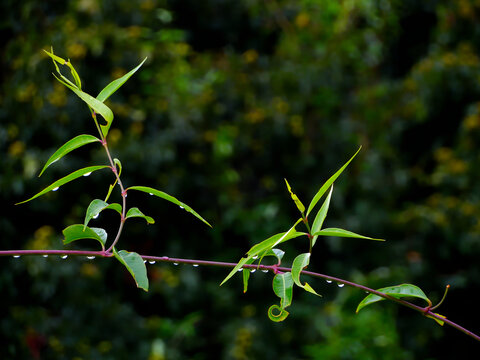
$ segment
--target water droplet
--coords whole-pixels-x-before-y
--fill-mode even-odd
[[[41,255],[45,258],[49,257],[48,256],[48,254]]]
[[[20,255],[13,255],[14,258],[20,258]]]
[[[52,191],[56,191],[60,188],[58,187],[56,187],[52,189]]]
[[[255,269],[251,269],[250,272],[253,273],[257,270]]]
[[[157,262],[153,260],[149,261],[148,260],[149,264],[154,264]]]
[[[257,255],[256,255],[251,258],[255,260],[259,257]]]
[[[346,285],[342,283],[338,283],[337,286],[341,288],[345,286]]]
[[[331,282],[332,284],[332,280],[328,280],[327,278],[326,282],[330,284]]]
[[[60,257],[62,258],[60,259],[67,259],[68,255],[64,255]]]
[[[178,266],[180,264],[176,263],[173,263],[174,266]]]
[[[86,177],[92,174],[90,173],[92,172],[87,172],[89,173],[86,173],[82,176]]]
[[[178,206],[181,208],[179,209],[184,209],[184,207],[182,206]]]
[[[264,273],[268,273],[268,269],[265,269],[261,271]]]
[[[236,271],[240,272],[243,271],[243,268],[240,268]]]
[[[154,194],[153,193],[149,193],[149,195],[153,196]]]
[[[198,264],[193,264],[193,267],[198,267],[200,265]]]
[[[96,219],[99,217],[99,213],[98,213],[91,218]]]
[[[144,260],[144,263],[148,262],[146,261],[148,260]]]
[[[87,256],[86,258],[90,260],[95,259],[95,256]]]

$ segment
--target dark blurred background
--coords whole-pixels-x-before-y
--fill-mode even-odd
[[[354,239],[321,239],[317,243],[309,269],[343,277],[375,288],[407,282],[420,286],[434,302],[439,300],[447,283],[452,289],[438,312],[476,332],[480,332],[477,294],[480,290],[480,198],[478,141],[480,137],[480,2],[475,0],[440,1],[392,0],[293,0],[63,1],[3,0],[0,6],[1,63],[0,124],[0,249],[62,249],[61,230],[69,224],[81,223],[90,200],[104,197],[113,176],[104,171],[76,181],[30,203],[13,206],[77,168],[106,163],[102,148],[91,145],[73,152],[37,177],[45,161],[59,146],[80,133],[97,134],[85,104],[52,77],[53,65],[41,50],[53,48],[58,55],[70,59],[79,72],[86,92],[96,95],[107,83],[127,72],[148,56],[146,64],[107,102],[116,115],[109,137],[112,155],[122,160],[125,185],[144,185],[162,189],[190,205],[215,226],[211,228],[167,202],[132,193],[127,200],[158,221],[149,227],[141,220],[128,222],[119,247],[145,254],[236,262],[251,245],[289,228],[299,215],[283,183],[284,176],[306,205],[324,181],[362,145],[362,151],[336,183],[327,225],[389,240],[385,244]],[[356,305],[366,294],[313,279],[308,282],[323,295],[322,299],[295,289],[290,318],[279,324],[268,321],[267,308],[278,301],[271,289],[271,274],[253,273],[248,294],[243,294],[240,276],[219,288],[228,269],[149,264],[150,292],[137,289],[129,274],[118,262],[106,259],[24,257],[16,259],[0,257],[1,359],[431,359],[472,358],[479,344],[453,328],[443,328],[415,312],[385,302],[355,314]],[[107,211],[91,224],[115,234],[118,219]],[[285,266],[308,246],[299,239],[286,246]],[[94,241],[75,246],[96,250]]]

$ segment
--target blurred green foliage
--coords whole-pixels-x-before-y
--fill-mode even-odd
[[[122,160],[125,185],[143,184],[162,189],[184,200],[214,225],[213,231],[168,204],[132,194],[127,200],[158,220],[152,227],[132,221],[124,230],[123,247],[143,253],[235,261],[253,244],[286,229],[297,214],[282,181],[287,177],[300,198],[308,198],[362,144],[363,150],[336,184],[327,225],[389,240],[384,244],[334,238],[317,245],[309,269],[356,280],[375,288],[407,282],[420,286],[433,300],[440,298],[447,282],[453,287],[440,312],[478,333],[475,295],[480,289],[480,192],[477,142],[480,137],[480,3],[476,0],[361,0],[355,1],[295,0],[47,1],[4,1],[1,5],[2,55],[0,105],[0,198],[4,215],[0,216],[1,249],[61,248],[61,229],[81,220],[91,199],[104,197],[111,179],[98,173],[24,206],[12,206],[65,174],[82,167],[106,162],[101,148],[81,149],[53,165],[39,180],[36,176],[49,156],[64,142],[81,133],[96,133],[86,106],[51,77],[52,65],[41,50],[53,47],[58,55],[70,58],[83,78],[85,91],[93,94],[149,56],[142,69],[107,102],[116,115],[110,135],[113,156]],[[227,270],[150,265],[151,291],[143,295],[120,265],[108,260],[38,258],[0,259],[1,319],[2,359],[270,359],[433,359],[466,358],[476,345],[473,340],[393,304],[382,304],[355,315],[355,307],[364,294],[322,283],[311,284],[324,295],[323,299],[296,292],[288,320],[280,324],[270,323],[265,311],[276,300],[267,274],[255,274],[244,296],[240,279],[218,288]],[[287,245],[290,252],[307,251],[308,244]],[[97,220],[111,224],[111,234],[117,229],[112,217],[103,215]]]

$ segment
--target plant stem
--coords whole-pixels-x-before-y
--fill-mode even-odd
[[[386,294],[359,284],[336,277],[319,273],[303,270],[302,274],[318,278],[329,280],[359,289],[397,303],[419,312],[426,316],[440,320],[476,340],[480,342],[480,336],[470,331],[450,320],[433,313],[429,307],[424,308],[416,305],[404,300],[395,298]],[[114,256],[109,250],[105,251],[88,251],[66,250],[8,250],[0,251],[0,256],[33,255],[67,255],[86,256],[109,257]],[[182,264],[187,264],[231,268],[235,267],[238,263],[223,262],[204,260],[178,258],[174,258],[165,256],[159,257],[160,256],[140,255],[145,260]],[[252,264],[248,265],[244,265],[243,268],[252,269],[268,270],[272,272],[278,271],[287,272],[291,272],[291,268],[283,267],[279,267],[276,265],[265,265]]]

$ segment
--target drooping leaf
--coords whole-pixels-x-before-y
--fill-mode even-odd
[[[100,242],[103,251],[107,238],[107,234],[105,230],[100,228],[93,228],[87,227],[82,224],[76,224],[69,226],[63,230],[64,239],[63,242],[65,245],[77,240],[86,239],[94,239]]]
[[[329,209],[329,206],[333,189],[333,184],[330,189],[330,191],[321,207],[316,216],[312,225],[311,229],[311,233],[314,234],[320,231],[322,227],[327,214]],[[312,241],[312,247],[314,246],[318,237],[318,234],[317,236],[313,236]]]
[[[98,94],[96,98],[100,101],[103,102],[107,99],[126,82],[143,64],[146,60],[148,58],[145,58],[139,65],[129,72],[123,76],[115,80],[110,83]]]
[[[289,312],[279,306],[275,304],[268,309],[268,315],[269,319],[275,322],[279,322],[283,321],[288,317],[289,313]]]
[[[88,225],[89,221],[99,215],[100,212],[107,209],[111,209],[117,212],[121,215],[122,213],[122,207],[120,204],[116,203],[109,204],[99,199],[94,199],[89,205],[87,209],[84,224],[85,228]]]
[[[293,193],[291,187],[286,179],[284,179],[288,190],[290,194],[292,199],[300,212],[303,214],[305,210],[305,206],[303,204],[299,199],[297,195]]]
[[[106,124],[100,124],[101,129],[103,137],[106,137],[114,118],[113,113],[110,108],[100,101],[90,95],[75,87],[54,75],[56,79],[71,90],[92,109],[98,114],[102,116],[106,122]]]
[[[135,217],[139,217],[144,219],[146,220],[148,224],[154,224],[155,222],[153,218],[145,215],[136,207],[134,207],[129,209],[126,215],[126,219]]]
[[[50,157],[41,171],[38,177],[40,177],[47,168],[52,164],[57,161],[70,152],[80,147],[93,142],[100,142],[99,139],[91,135],[80,135],[70,140],[62,146]]]
[[[122,165],[119,159],[115,158],[113,159],[115,166],[116,164],[118,176],[120,177],[121,175],[122,169]]]
[[[317,203],[323,195],[327,190],[344,170],[355,157],[361,149],[361,146],[357,151],[339,170],[326,181],[318,191],[312,200],[308,207],[307,213],[306,215],[308,216]]]
[[[140,191],[154,195],[171,202],[179,206],[179,207],[192,214],[206,224],[211,227],[211,226],[208,222],[189,206],[170,195],[166,193],[156,189],[150,187],[140,186],[131,186],[126,190],[135,190]]]
[[[326,228],[324,229],[319,231],[313,234],[315,236],[331,236],[338,237],[353,238],[357,238],[370,240],[379,241],[386,241],[383,239],[373,238],[357,234],[353,232],[347,230],[336,228]]]
[[[113,249],[114,255],[127,269],[135,280],[137,287],[142,289],[148,292],[149,284],[145,263],[140,255],[134,252],[129,252],[125,250],[117,251]]]
[[[61,186],[78,178],[101,169],[108,168],[110,167],[104,165],[100,166],[93,166],[80,169],[56,181],[41,191],[30,198],[26,200],[20,202],[16,204],[16,205],[28,202],[40,196],[45,194],[50,191],[55,191]]]
[[[292,273],[286,272],[287,273],[279,274],[275,275],[273,280],[272,285],[274,292],[280,299],[280,305],[283,310],[290,305],[292,301],[293,295],[293,287],[294,281],[292,277]]]
[[[309,260],[311,255],[310,253],[304,253],[299,255],[294,259],[291,272],[293,280],[297,286],[301,287],[307,291],[314,294],[318,296],[322,296],[316,292],[308,283],[302,284],[300,280],[300,274],[303,269],[309,264]]]
[[[53,53],[53,49],[52,47],[51,52],[44,50],[45,53],[52,58],[52,60],[57,72],[62,80],[66,83],[73,87],[80,89],[81,89],[81,82],[79,77],[77,73],[71,64],[66,60],[54,54]],[[73,83],[66,77],[61,73],[60,69],[57,64],[64,65],[69,67],[74,78],[75,84]],[[58,79],[56,75],[54,73],[53,75]]]
[[[420,288],[414,285],[410,284],[401,284],[401,285],[386,287],[377,290],[377,291],[388,295],[395,298],[411,297],[423,299],[430,305],[432,304],[430,300]],[[361,301],[357,307],[356,311],[357,313],[364,307],[379,301],[387,300],[386,299],[375,294],[370,294]]]
[[[253,246],[241,260],[237,264],[225,278],[220,285],[222,285],[227,281],[244,265],[253,258],[261,257],[259,262],[261,262],[261,258],[265,255],[268,250],[273,249],[277,245],[284,242],[297,237],[301,236],[305,236],[308,234],[301,232],[297,232],[294,227],[303,219],[299,219],[289,231],[271,236],[271,237]]]

